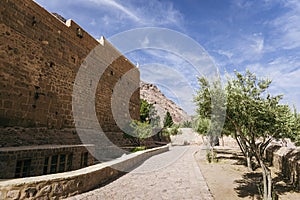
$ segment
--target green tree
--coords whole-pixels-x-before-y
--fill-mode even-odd
[[[234,132],[234,135],[242,151],[247,158],[249,169],[250,165],[251,157],[254,156],[262,169],[264,192],[264,200],[272,200],[272,183],[271,172],[265,163],[263,156],[267,145],[274,139],[289,137],[295,122],[295,120],[288,105],[279,104],[279,102],[282,98],[282,95],[272,96],[266,93],[267,88],[271,85],[271,80],[265,79],[258,79],[254,74],[247,70],[243,76],[241,73],[235,72],[236,78],[229,80],[226,88],[227,98],[227,108],[225,128],[226,129]]]
[[[294,127],[293,129],[293,133],[291,137],[292,137],[292,141],[296,142],[295,143],[295,145],[300,146],[300,113],[297,113],[296,107],[294,105],[294,114],[295,122],[296,122]]]
[[[142,99],[140,101],[140,122],[144,122],[149,121],[150,117],[149,115],[152,105],[147,102],[146,100]]]
[[[160,126],[160,117],[159,117],[155,108],[152,104],[149,104],[146,100],[142,99],[141,98],[140,105],[140,122],[145,123],[152,124],[150,125],[154,128],[156,128]]]
[[[250,171],[252,157],[255,157],[262,169],[264,192],[264,200],[272,200],[272,183],[271,172],[265,163],[263,157],[265,149],[270,142],[274,139],[278,139],[287,137],[291,137],[296,121],[288,105],[283,105],[279,103],[282,97],[281,95],[275,96],[265,93],[271,83],[271,81],[267,79],[258,79],[254,74],[248,71],[243,76],[241,73],[235,72],[236,77],[227,81],[226,92],[226,110],[224,127],[222,132],[227,134],[231,133],[234,137],[239,145],[241,150],[247,159],[247,165]],[[211,118],[211,124],[214,117],[210,116],[213,109],[210,99],[210,95],[216,95],[218,101],[218,88],[209,90],[208,82],[204,77],[199,79],[200,89],[197,94],[196,100],[198,107],[197,113],[202,117]],[[222,105],[220,108],[223,109]],[[200,87],[204,85],[205,87]]]
[[[171,115],[167,110],[167,112],[164,119],[164,128],[168,128],[172,126],[173,124],[173,120]]]
[[[211,83],[204,77],[200,77],[202,78],[198,78],[198,81],[200,88],[197,92],[196,96],[194,97],[194,101],[197,107],[196,113],[197,112],[198,117],[196,117],[196,124],[197,126],[196,131],[201,134],[205,134],[208,138],[210,147],[213,148],[214,146],[219,144],[219,137],[222,132],[222,128],[224,115],[225,111],[225,96],[223,88],[222,90],[220,79],[216,79]],[[202,128],[206,128],[205,132]],[[206,122],[209,121],[209,124]],[[204,125],[204,127],[200,127]]]
[[[193,124],[193,130],[197,132],[198,133],[203,136],[207,136],[210,125],[211,120],[207,118],[204,118],[199,115],[198,117],[193,120],[195,120]]]
[[[128,123],[126,127],[127,133],[124,133],[124,137],[130,139],[134,143],[137,145],[140,145],[142,141],[143,141],[157,131],[156,129],[160,127],[160,118],[157,114],[157,112],[152,104],[149,104],[146,100],[142,99],[140,101],[140,121],[134,120],[133,120],[129,123]]]

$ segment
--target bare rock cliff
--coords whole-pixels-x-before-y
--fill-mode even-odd
[[[180,123],[184,121],[190,120],[190,116],[181,108],[176,104],[165,96],[154,84],[144,83],[146,82],[141,82],[140,85],[140,98],[145,100],[149,103],[154,105],[161,120],[163,120],[165,115],[167,111],[169,111],[171,115],[174,122],[176,123]]]

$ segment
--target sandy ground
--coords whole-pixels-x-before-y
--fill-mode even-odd
[[[217,154],[218,162],[212,163],[208,163],[206,159],[206,150],[204,149],[199,150],[195,155],[196,160],[211,192],[215,199],[216,200],[223,200],[246,199],[262,199],[258,188],[261,182],[261,174],[260,169],[256,169],[253,173],[249,173],[245,165],[244,159],[239,149],[230,147],[221,147],[217,149]],[[293,192],[290,185],[286,184],[280,176],[280,173],[276,172],[272,167],[272,170],[274,185],[276,192],[278,195],[278,199],[287,200],[295,200],[300,199],[300,193]]]

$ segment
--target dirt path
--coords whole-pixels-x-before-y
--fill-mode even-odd
[[[244,165],[244,160],[242,155],[239,149],[231,148],[224,148],[220,147],[217,151],[218,162],[214,163],[208,163],[206,160],[206,150],[202,149],[195,154],[195,157],[202,173],[213,196],[217,200],[224,200],[247,199],[262,199],[258,188],[261,183],[261,174],[260,169],[258,169],[252,173],[248,173],[247,169]],[[274,170],[274,168],[271,168],[273,176],[274,186],[276,190],[279,195],[278,199],[285,200],[296,200],[300,199],[300,193],[293,192],[291,186],[285,183],[279,173]]]

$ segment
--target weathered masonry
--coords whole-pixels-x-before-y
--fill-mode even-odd
[[[79,68],[87,56],[100,43],[91,36],[72,20],[63,22],[31,0],[1,0],[0,5],[0,141],[0,168],[6,170],[0,170],[0,178],[9,178],[30,176],[60,172],[76,169],[93,164],[93,159],[89,150],[98,148],[98,146],[93,146],[93,142],[82,144],[75,127],[72,108],[72,95],[75,78]],[[119,55],[114,61],[108,65],[98,83],[95,98],[95,108],[99,124],[110,141],[119,146],[128,145],[128,141],[124,138],[123,133],[116,124],[111,109],[111,99],[115,85],[125,73],[136,67],[117,51],[106,39],[100,47],[103,54],[97,58],[99,63],[112,56]],[[134,119],[139,119],[139,90],[136,90],[130,98],[129,107],[130,116]],[[139,73],[135,76],[131,76],[127,83],[139,82]],[[81,80],[89,82],[91,80]]]

